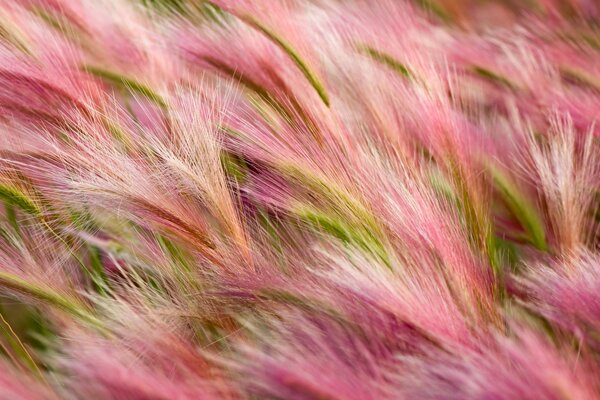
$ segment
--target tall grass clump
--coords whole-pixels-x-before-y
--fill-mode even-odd
[[[318,399],[341,400],[400,399],[600,399],[600,29],[600,6],[594,1],[412,0],[0,0],[0,400],[56,399]]]

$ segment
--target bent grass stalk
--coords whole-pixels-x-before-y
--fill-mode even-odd
[[[518,189],[514,182],[496,166],[489,164],[488,169],[490,172],[494,183],[503,200],[518,221],[525,230],[528,236],[528,240],[541,251],[547,251],[548,247],[546,242],[544,228],[543,224],[534,206]]]
[[[414,76],[407,66],[389,54],[388,54],[368,45],[357,45],[357,50],[362,53],[367,55],[374,60],[388,67],[392,70],[404,77],[410,79],[414,78]]]
[[[20,361],[27,368],[35,375],[43,380],[44,376],[39,367],[19,337],[5,318],[0,310],[0,328],[10,347],[16,354]]]
[[[232,14],[248,25],[260,32],[288,55],[312,86],[326,106],[330,106],[330,100],[324,85],[315,73],[301,57],[289,42],[252,15],[244,14]],[[211,2],[206,2],[212,5],[216,9],[221,9],[217,5]]]
[[[132,78],[114,71],[113,71],[96,66],[88,65],[84,65],[82,70],[105,81],[118,87],[124,88],[138,94],[143,96],[152,101],[163,109],[167,107],[167,102],[162,98],[163,97],[150,87]]]
[[[100,332],[107,333],[106,329],[98,318],[88,311],[86,307],[78,300],[67,295],[62,295],[51,289],[31,282],[8,272],[0,271],[0,286],[15,292],[26,295],[62,310],[76,317],[80,320],[92,326]]]

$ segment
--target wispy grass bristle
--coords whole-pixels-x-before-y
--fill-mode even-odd
[[[600,8],[596,1],[420,0],[0,0],[0,399],[281,400],[461,399],[600,400],[600,54],[597,43]]]

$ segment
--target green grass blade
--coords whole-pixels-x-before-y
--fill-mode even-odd
[[[24,36],[20,32],[18,28],[12,23],[7,20],[4,16],[0,16],[0,37],[7,42],[26,55],[30,56],[34,55],[30,49],[30,46]]]
[[[132,78],[113,71],[94,66],[86,65],[83,70],[116,86],[127,89],[131,91],[139,94],[154,102],[162,108],[167,108],[167,103],[158,93],[148,86]]]
[[[490,165],[489,170],[495,185],[504,202],[527,233],[530,241],[534,246],[543,251],[548,249],[545,237],[544,226],[534,206],[518,189],[512,180],[505,174],[496,167]]]
[[[519,86],[507,78],[489,69],[479,66],[472,67],[473,72],[482,78],[495,83],[506,87],[512,90],[517,90]]]
[[[4,184],[0,184],[0,199],[5,201],[7,204],[15,206],[21,209],[27,213],[33,215],[41,215],[41,210],[30,197],[16,187]]]
[[[600,79],[597,78],[582,70],[571,67],[561,66],[559,69],[560,75],[562,79],[574,85],[577,85],[581,87],[587,88],[597,93],[600,93]]]
[[[56,307],[63,310],[85,322],[101,330],[105,330],[100,321],[87,310],[84,305],[77,300],[57,293],[51,289],[30,282],[18,276],[5,271],[0,271],[0,286],[32,297],[45,303]]]
[[[319,96],[326,105],[329,106],[330,102],[327,92],[323,84],[315,73],[311,70],[306,62],[302,59],[298,53],[287,40],[280,36],[256,18],[250,15],[244,14],[235,16],[264,35],[286,53],[296,65],[316,91]],[[217,9],[221,9],[218,6],[211,2],[208,2]]]
[[[406,78],[413,78],[413,75],[409,69],[402,63],[390,55],[367,45],[362,45],[358,47],[358,51],[362,53],[367,55],[374,60],[386,66],[397,73]]]
[[[390,258],[384,245],[374,234],[368,227],[355,223],[348,223],[341,217],[337,216],[332,213],[326,213],[309,206],[300,205],[292,210],[296,216],[309,226],[316,230],[332,236],[344,243],[352,246],[362,251],[375,257],[391,268]]]
[[[0,312],[0,332],[20,362],[36,376],[43,377],[42,373],[29,352],[17,334],[8,321],[7,321],[2,312]]]

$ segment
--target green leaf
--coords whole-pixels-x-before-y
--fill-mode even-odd
[[[512,90],[518,89],[518,85],[513,82],[507,78],[493,71],[483,67],[479,66],[474,66],[472,69],[476,74],[485,79],[501,85],[506,87]]]
[[[402,63],[390,55],[367,45],[363,45],[358,47],[359,51],[367,55],[374,60],[388,67],[402,76],[406,78],[413,78],[413,75],[409,69]]]
[[[13,186],[4,184],[0,184],[0,199],[11,205],[13,205],[21,209],[27,213],[33,215],[40,215],[41,211],[40,209],[31,198],[17,188]]]
[[[452,18],[450,14],[439,4],[439,0],[415,0],[415,4],[416,4],[420,7],[427,12],[431,13],[437,17],[444,22],[448,23],[452,22]]]
[[[324,103],[328,106],[330,105],[329,97],[324,86],[316,74],[310,69],[308,65],[300,56],[290,43],[253,16],[246,14],[240,14],[242,15],[233,14],[239,19],[260,32],[268,38],[288,55],[296,65],[316,91]],[[206,1],[218,10],[222,9],[212,2]]]
[[[162,108],[167,108],[167,103],[158,93],[148,86],[132,78],[113,71],[94,66],[87,65],[82,68],[83,70],[116,86],[127,89],[131,91],[139,94],[154,102]]]
[[[572,67],[562,66],[559,69],[561,77],[566,81],[572,84],[587,88],[592,90],[592,91],[600,93],[600,79],[597,78],[581,70]]]
[[[106,295],[109,290],[109,286],[107,277],[105,273],[104,268],[101,261],[100,249],[92,245],[88,245],[89,256],[90,260],[90,268],[86,270],[89,274],[93,284],[97,292],[101,294]]]
[[[14,274],[2,270],[0,273],[0,286],[4,287],[13,291],[26,295],[63,310],[75,316],[84,322],[88,323],[93,326],[102,331],[106,330],[99,320],[89,312],[83,304],[78,300],[69,296],[62,295],[49,288],[30,282]]]
[[[246,163],[243,158],[232,153],[225,151],[221,151],[221,162],[225,172],[227,176],[235,179],[240,184],[244,183],[247,179],[248,171],[248,167]]]
[[[4,337],[10,348],[21,364],[31,371],[34,374],[42,378],[42,373],[24,344],[11,325],[0,310],[0,334]]]
[[[486,255],[496,279],[496,283],[499,283],[502,270],[498,262],[496,251],[496,245],[492,231],[492,225],[486,207],[475,188],[469,181],[463,165],[459,160],[456,153],[453,151],[448,154],[446,161],[452,182],[455,188],[457,200],[457,205],[463,217],[469,236],[470,241],[474,249]]]
[[[352,229],[341,221],[331,217],[324,213],[318,211],[318,210],[307,207],[302,207],[296,210],[296,215],[307,222],[311,225],[317,227],[321,230],[340,240],[345,243],[354,242],[358,242],[357,238],[353,238]]]
[[[368,227],[360,223],[351,223],[333,213],[328,213],[307,205],[300,205],[293,208],[294,214],[303,221],[316,230],[330,235],[338,239],[342,242],[353,246],[375,257],[391,269],[391,264],[389,256],[383,244]]]
[[[282,37],[278,35],[261,22],[252,16],[248,15],[244,15],[239,18],[262,33],[284,51],[292,60],[301,71],[316,91],[324,103],[328,106],[330,105],[329,97],[323,85],[317,76],[308,66],[291,45]]]
[[[25,54],[30,56],[33,54],[27,41],[14,24],[2,17],[0,17],[0,37],[7,42],[11,44],[17,49]]]
[[[528,234],[528,238],[534,246],[543,251],[547,251],[548,247],[545,238],[544,226],[534,206],[519,190],[513,181],[497,167],[489,164],[489,170],[494,182],[494,184],[506,205]]]
[[[178,13],[181,13],[185,11],[185,0],[141,0],[142,4],[147,7],[153,7],[158,9],[165,10]]]

